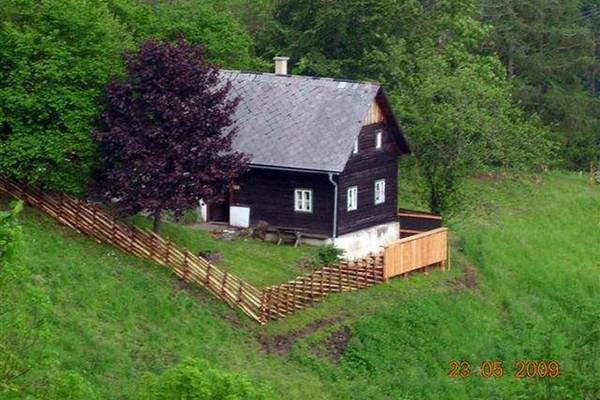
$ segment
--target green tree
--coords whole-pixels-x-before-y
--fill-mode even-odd
[[[389,38],[403,38],[408,43],[420,44],[421,40],[406,40],[416,33],[416,23],[423,32],[428,30],[428,20],[424,18],[425,6],[419,0],[383,0],[379,1],[365,0],[344,0],[333,2],[325,0],[299,1],[285,0],[277,3],[273,13],[276,23],[269,26],[269,31],[261,37],[258,46],[262,54],[268,57],[284,54],[289,55],[296,63],[295,72],[306,75],[329,76],[358,79],[369,78],[369,65],[363,62],[364,56],[373,51],[386,51]]]
[[[407,128],[424,184],[424,199],[435,212],[450,212],[461,198],[462,179],[471,172],[495,165],[515,168],[528,167],[544,162],[552,147],[538,121],[528,118],[511,103],[510,88],[497,73],[503,74],[502,68],[494,68],[493,60],[481,60],[453,68],[439,56],[422,60],[422,82],[414,89],[413,101],[415,117],[412,125]]]
[[[171,40],[179,34],[183,34],[186,39],[193,44],[200,44],[205,48],[208,61],[224,67],[236,69],[245,69],[254,68],[261,65],[252,55],[254,43],[243,27],[236,19],[225,13],[217,11],[203,0],[181,0],[176,2],[167,2],[161,3],[156,7],[157,21],[153,36]]]
[[[529,167],[545,163],[551,148],[542,125],[535,115],[526,116],[513,99],[504,68],[495,54],[486,52],[483,45],[489,38],[491,26],[481,23],[479,3],[471,0],[445,0],[433,2],[385,0],[376,2],[368,0],[347,0],[336,2],[314,0],[310,2],[282,1],[273,13],[280,26],[270,35],[284,41],[283,52],[297,58],[296,72],[304,74],[329,75],[348,78],[378,80],[383,84],[404,127],[417,159],[424,185],[424,197],[434,211],[447,211],[456,203],[463,178],[472,170],[493,166]]]
[[[120,22],[125,25],[138,44],[148,39],[155,39],[174,40],[177,36],[182,35],[192,44],[202,45],[206,52],[206,56],[209,61],[228,68],[242,69],[263,68],[263,63],[253,55],[254,47],[254,42],[241,23],[226,11],[222,2],[211,2],[204,0],[185,0],[171,1],[163,0],[152,2],[141,0],[107,0],[108,7]]]
[[[564,0],[551,2],[544,0],[510,0],[498,2],[489,0],[483,3],[483,20],[493,26],[493,34],[490,48],[499,54],[507,69],[507,76],[513,83],[513,95],[527,110],[537,113],[554,128],[556,140],[562,144],[562,157],[566,166],[573,168],[584,168],[591,160],[600,158],[600,100],[597,96],[598,66],[599,9],[597,1],[584,1]]]
[[[266,388],[258,387],[250,382],[246,377],[222,372],[209,366],[206,362],[201,362],[193,360],[187,360],[181,364],[166,371],[161,376],[149,376],[140,398],[146,400],[178,399],[199,400],[266,400],[274,398]]]
[[[109,77],[121,71],[120,53],[131,44],[130,36],[108,10],[104,2],[89,2],[74,0],[4,0],[0,12],[0,135],[0,170],[14,178],[56,189],[77,193],[82,191],[94,161],[94,146],[90,134],[99,110],[97,99]]]

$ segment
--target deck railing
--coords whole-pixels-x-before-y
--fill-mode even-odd
[[[398,217],[400,224],[400,237],[402,238],[439,228],[442,226],[442,217],[437,214],[414,210],[406,209],[398,209]]]
[[[443,269],[447,266],[448,258],[448,228],[439,228],[433,230],[417,234],[389,243],[384,246],[384,278],[387,280],[395,276],[401,275],[436,264],[440,264]]]

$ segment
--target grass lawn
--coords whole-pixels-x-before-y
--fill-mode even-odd
[[[305,245],[295,248],[290,245],[282,245],[278,246],[271,242],[265,242],[248,238],[241,238],[234,241],[226,241],[215,239],[210,232],[200,230],[179,224],[163,222],[161,226],[161,235],[186,248],[196,254],[201,251],[219,251],[223,256],[223,262],[216,265],[220,268],[238,276],[258,288],[286,282],[309,271],[300,265],[305,260],[316,255],[317,247]],[[136,225],[151,229],[151,221],[147,218],[139,216],[132,219]]]
[[[158,372],[188,357],[203,358],[223,370],[243,372],[259,382],[268,382],[280,399],[600,399],[600,186],[590,187],[585,179],[573,174],[553,173],[538,177],[483,177],[470,181],[470,189],[478,198],[468,210],[448,221],[453,232],[452,271],[416,275],[358,292],[333,295],[312,308],[261,327],[198,290],[182,287],[166,269],[125,255],[61,227],[30,208],[23,215],[25,242],[19,261],[33,273],[32,283],[50,298],[45,354],[24,353],[37,366],[18,383],[27,392],[43,397],[43,383],[48,376],[76,373],[86,381],[99,399],[134,399],[146,372]],[[218,243],[202,232],[182,233],[166,225],[164,233],[194,251],[209,249],[222,251],[232,268],[244,268],[243,260],[265,255],[267,247],[271,250],[269,268],[276,269],[279,257],[297,258],[298,254],[282,255],[292,249],[251,242]],[[514,379],[514,361],[521,360],[559,360],[563,373],[556,379]],[[502,360],[506,376],[487,380],[476,373],[483,360]],[[451,359],[469,360],[474,374],[468,378],[452,379],[447,376]],[[10,299],[21,313],[20,290],[9,290]],[[407,193],[407,206],[419,206]],[[251,265],[260,273],[264,260]],[[52,368],[38,360],[50,357]]]

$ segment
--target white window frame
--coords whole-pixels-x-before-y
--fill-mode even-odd
[[[352,154],[357,154],[359,149],[358,146],[359,142],[358,144],[358,139],[356,139],[354,143],[353,150],[352,149]]]
[[[352,186],[347,189],[347,211],[353,211],[358,209],[358,187],[356,186]]]
[[[378,131],[376,134],[375,141],[375,148],[377,149],[381,149],[383,145],[383,133],[382,131]]]
[[[376,180],[374,184],[374,205],[386,203],[385,202],[385,179],[379,179],[381,180]]]
[[[295,188],[294,191],[294,211],[296,212],[313,213],[313,190],[304,188]]]

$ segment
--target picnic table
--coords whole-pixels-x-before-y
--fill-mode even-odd
[[[277,240],[277,245],[279,245],[283,242],[284,236],[291,237],[294,241],[294,247],[297,247],[300,243],[302,234],[307,230],[302,228],[288,227],[282,227],[280,226],[275,228],[277,232],[278,242]]]

